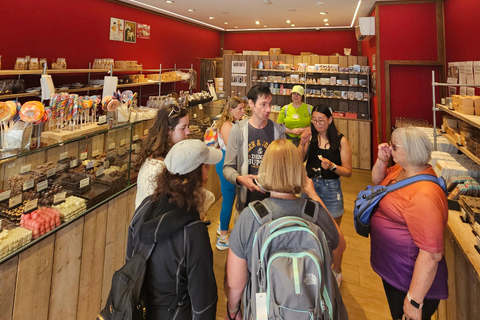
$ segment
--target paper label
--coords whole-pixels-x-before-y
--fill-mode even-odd
[[[257,320],[268,320],[267,303],[266,297],[266,293],[256,293],[256,310]]]
[[[193,116],[194,119],[197,118],[197,113],[194,113]]]
[[[198,105],[199,110],[203,110],[203,105],[201,104]]]
[[[81,180],[80,181],[80,189],[85,187],[89,185],[90,181],[89,182],[89,177],[86,178]]]
[[[96,175],[96,177],[98,177],[104,174],[104,169],[103,167],[99,167],[97,170]]]
[[[95,168],[94,167],[94,163],[96,162],[92,161],[88,161],[90,162],[87,162],[86,168],[87,170]]]
[[[124,146],[126,142],[125,138],[124,140],[123,138],[120,142],[120,146]]]
[[[22,166],[20,172],[20,174],[24,174],[30,172],[31,170],[31,164],[27,164],[27,165]]]
[[[96,157],[99,156],[99,150],[97,149],[93,151],[92,152],[92,157]]]
[[[134,135],[133,137],[133,141],[135,141],[139,140],[139,136],[138,135]]]
[[[78,166],[78,160],[76,159],[74,159],[70,161],[70,168],[74,168]]]
[[[109,168],[109,160],[105,160],[104,163],[104,168],[107,169]]]
[[[52,169],[47,170],[47,178],[54,176],[56,173],[56,168],[52,168]]]
[[[126,171],[127,169],[127,164],[124,164],[121,168],[122,171]]]
[[[148,134],[149,130],[150,129],[145,129],[144,132],[144,136],[146,136]]]
[[[0,202],[2,202],[10,198],[11,192],[11,190],[6,190],[8,191],[5,191],[1,193],[0,194]]]
[[[83,160],[87,159],[88,153],[89,152],[83,152],[82,154],[81,152],[80,159]]]
[[[9,199],[9,208],[13,208],[22,203],[22,194],[20,194],[14,197]]]
[[[108,121],[107,120],[106,115],[101,115],[103,116],[99,116],[98,123],[99,125],[104,124]]]
[[[35,183],[34,180],[35,179],[30,179],[32,180],[29,180],[23,183],[23,191],[25,191],[33,188]]]
[[[118,150],[118,155],[121,156],[125,155],[126,152],[125,148],[121,148],[119,149]]]
[[[66,159],[68,156],[68,152],[64,152],[60,154],[60,161]]]
[[[15,161],[11,161],[7,164],[7,168],[10,168],[15,167]]]
[[[139,148],[138,144],[133,144],[132,146],[132,150],[136,153],[137,153]]]
[[[43,191],[44,190],[48,188],[48,180],[43,180],[45,181],[42,181],[38,183],[37,184],[37,192]]]
[[[34,210],[38,207],[38,199],[34,199],[26,203],[24,210],[24,213],[27,213]]]
[[[108,149],[110,150],[115,149],[116,146],[114,142],[113,142],[109,144],[109,148]]]
[[[65,201],[66,196],[66,192],[62,192],[54,195],[53,203],[56,204],[60,203],[61,202]]]

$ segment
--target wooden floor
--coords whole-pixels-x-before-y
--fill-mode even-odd
[[[353,223],[353,205],[358,192],[366,188],[371,182],[371,171],[354,169],[351,179],[342,179],[342,186],[344,194],[345,210],[341,226],[347,245],[342,265],[343,271],[343,282],[341,288],[341,292],[349,314],[349,318],[353,320],[380,320],[391,319],[387,302],[384,293],[380,277],[372,271],[370,264],[370,240],[356,234]],[[227,251],[218,251],[215,246],[216,234],[221,206],[221,199],[209,210],[208,217],[212,222],[209,232],[214,253],[214,270],[216,275],[218,290],[217,319],[224,319],[226,312],[226,301],[223,287],[224,269]]]

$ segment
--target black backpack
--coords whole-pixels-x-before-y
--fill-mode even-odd
[[[156,243],[146,245],[138,241],[133,241],[134,245],[132,257],[118,270],[114,274],[112,278],[112,285],[105,306],[97,316],[97,320],[142,320],[146,319],[146,307],[144,295],[142,291],[146,270],[147,261],[154,249]],[[170,313],[172,314],[185,292],[181,292],[175,298],[169,309]],[[138,231],[145,222],[145,213],[141,218],[141,222],[137,227],[136,231],[132,232],[133,236],[139,236]],[[161,211],[163,207],[156,210]],[[167,214],[174,211],[170,211],[164,214]]]

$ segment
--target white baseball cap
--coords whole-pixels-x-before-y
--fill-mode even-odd
[[[223,155],[221,150],[211,147],[207,147],[205,143],[197,139],[186,139],[188,140],[183,140],[175,144],[168,153],[164,161],[165,166],[170,173],[183,175],[191,172],[198,168],[202,164],[215,164],[221,161]]]

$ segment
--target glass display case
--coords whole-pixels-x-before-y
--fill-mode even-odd
[[[121,125],[110,129],[106,128],[62,142],[44,143],[38,148],[14,154],[3,153],[0,162],[0,216],[1,222],[0,243],[0,264],[4,261],[59,229],[127,190],[135,184],[137,173],[134,164],[137,158],[141,141],[147,134],[154,120],[146,120]]]

